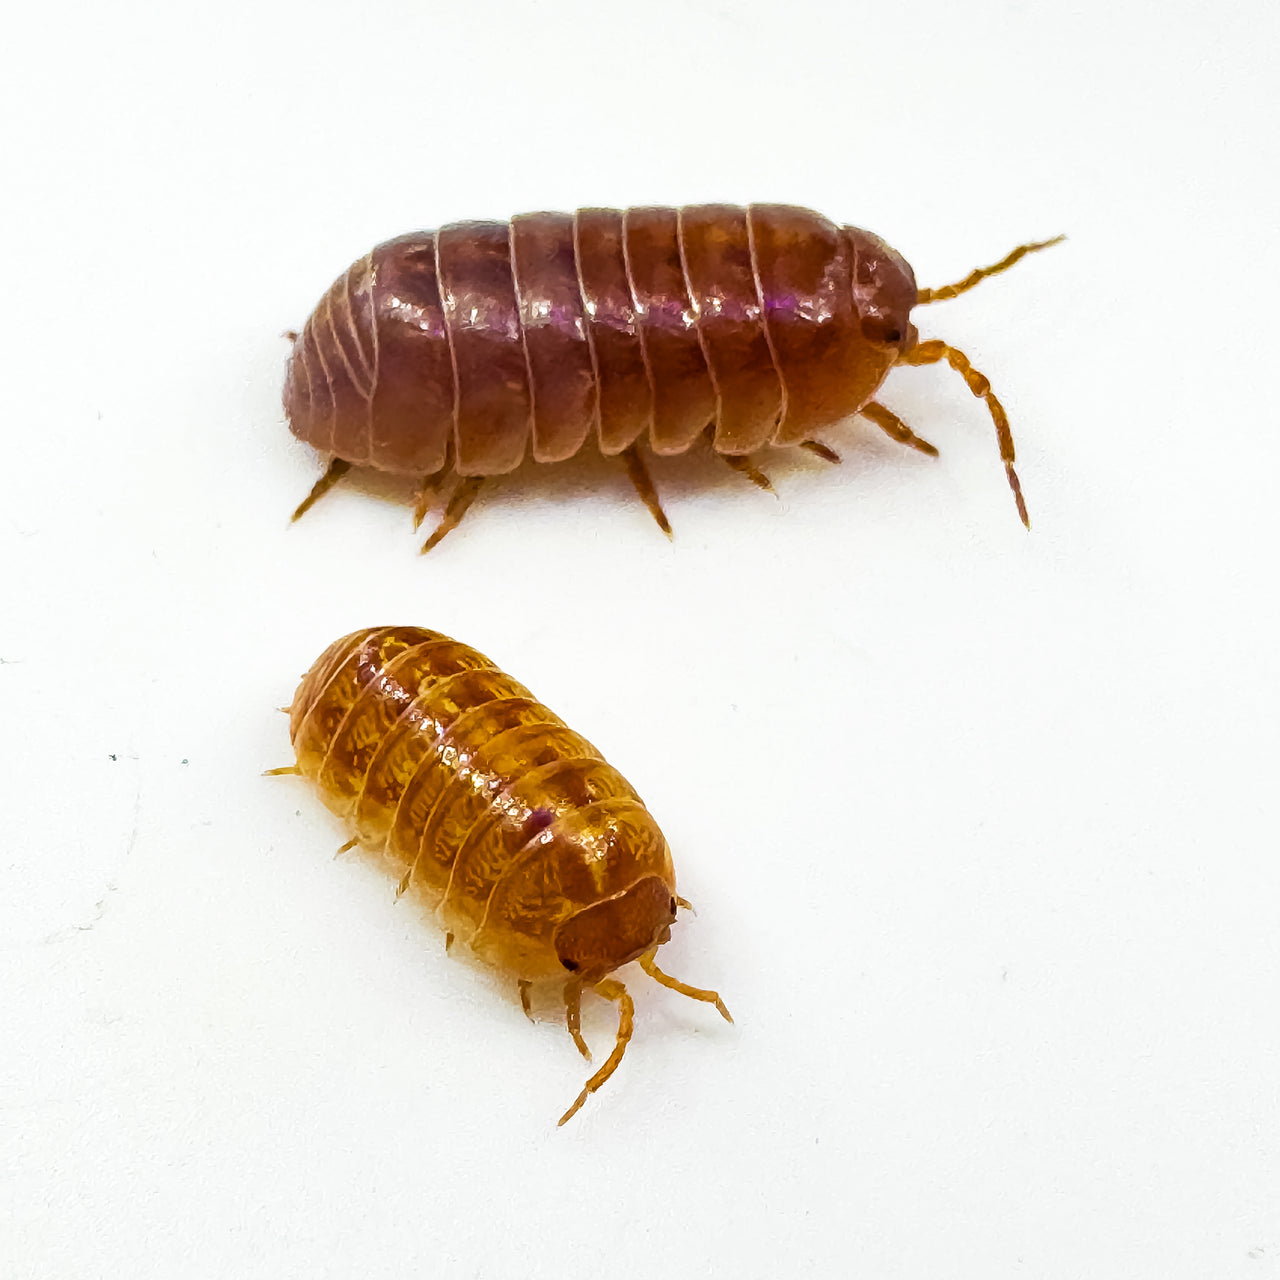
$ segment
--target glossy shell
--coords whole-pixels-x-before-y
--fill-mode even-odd
[[[743,456],[767,444],[793,445],[860,410],[916,336],[908,316],[918,297],[914,276],[902,257],[871,233],[837,225],[808,210],[783,205],[705,206],[528,214],[504,223],[469,222],[400,237],[376,247],[337,279],[299,333],[291,355],[283,402],[291,429],[299,438],[343,461],[422,476],[451,466],[461,477],[509,473],[530,453],[539,463],[568,459],[593,440],[606,455],[619,454],[643,438],[658,455],[683,453],[709,426],[721,454]]]
[[[446,928],[488,962],[529,981],[576,973],[590,982],[664,941],[675,914],[675,877],[666,840],[634,790],[591,745],[479,652],[433,631],[410,627],[387,627],[354,632],[331,645],[304,677],[292,703],[289,722],[299,772],[316,784],[326,806],[349,822],[357,843],[384,856],[406,888],[437,908]]]

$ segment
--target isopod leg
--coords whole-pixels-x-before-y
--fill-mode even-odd
[[[670,538],[673,538],[672,528],[663,510],[648,470],[635,445],[623,451],[622,456],[629,476],[636,490],[662,531]]]
[[[274,776],[297,775],[301,775],[301,770],[296,764],[294,765],[281,767],[265,770],[262,776]]]
[[[732,1024],[733,1019],[719,994],[715,992],[690,986],[666,974],[657,967],[655,957],[656,949],[642,955],[639,962],[643,970],[660,984],[696,1000],[714,1004],[719,1013]]]
[[[614,1049],[605,1063],[586,1083],[581,1093],[573,1104],[559,1120],[558,1126],[562,1126],[577,1113],[590,1095],[598,1090],[614,1073],[622,1060],[634,1029],[634,1004],[624,986],[616,980],[604,979],[595,984],[594,989],[605,998],[619,1004],[619,1025]]]
[[[415,532],[419,529],[440,487],[442,477],[440,473],[432,473],[424,477],[417,494],[413,514],[413,528]]]
[[[745,476],[758,487],[770,493],[776,493],[766,475],[752,463],[748,457],[722,454],[723,461],[732,469]]]
[[[445,461],[437,471],[424,476],[416,498],[413,519],[413,529],[417,531],[436,496],[453,464],[453,446],[451,438],[447,444]]]
[[[358,843],[358,839],[352,838],[335,851],[334,858],[336,859],[356,847]]]
[[[938,451],[935,446],[919,437],[896,415],[877,402],[871,401],[860,410],[861,415],[874,423],[893,439],[930,456],[938,457]]]
[[[988,267],[978,268],[957,283],[930,289],[918,290],[917,304],[925,304],[954,298],[974,287],[982,280],[1007,270],[1026,255],[1055,245],[1065,240],[1064,234],[1042,242],[1027,243],[1016,248],[998,262]]]
[[[823,443],[813,440],[808,440],[800,442],[800,447],[833,464],[839,464],[841,459],[838,453]]]
[[[460,481],[453,493],[439,524],[421,548],[420,554],[425,554],[436,546],[450,532],[459,524],[477,495],[484,482],[485,477],[469,477]]]
[[[300,503],[291,516],[291,522],[296,521],[304,514],[350,470],[352,464],[340,458],[334,457],[323,475],[318,479],[305,499]]]
[[[591,1052],[581,1033],[581,1000],[582,984],[578,981],[572,981],[567,983],[564,989],[564,998],[566,1010],[566,1024],[568,1031],[580,1053],[587,1061],[591,1061]]]
[[[899,363],[916,366],[946,362],[963,377],[972,394],[985,401],[996,428],[1001,458],[1004,463],[1007,477],[1023,524],[1029,529],[1030,523],[1018,476],[1014,468],[1015,450],[1007,414],[992,392],[989,380],[974,368],[964,353],[939,340],[931,340],[919,344],[901,355]]]
[[[531,1021],[533,1020],[530,1000],[530,989],[532,985],[530,981],[523,979],[517,979],[517,982],[522,1009],[526,1016]]]

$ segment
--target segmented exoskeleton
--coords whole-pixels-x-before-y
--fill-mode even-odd
[[[283,398],[293,433],[331,457],[330,467],[295,513],[295,519],[354,464],[425,477],[414,517],[417,527],[442,481],[454,473],[460,480],[424,552],[456,526],[486,477],[509,473],[530,453],[540,463],[568,459],[593,440],[604,455],[621,455],[637,489],[664,531],[671,533],[638,446],[645,442],[655,454],[681,454],[705,435],[725,461],[765,489],[771,485],[749,456],[767,445],[805,447],[834,463],[839,457],[814,435],[844,419],[860,413],[903,444],[937,454],[874,396],[892,367],[948,362],[988,405],[1021,517],[1027,523],[1007,417],[986,380],[959,351],[938,340],[921,341],[909,314],[914,306],[955,296],[1054,240],[1020,246],[998,263],[943,289],[919,290],[907,261],[877,236],[794,206],[703,206],[527,214],[505,223],[469,222],[391,239],[357,261],[329,289],[294,341]]]
[[[614,1073],[632,1034],[633,1003],[623,984],[609,974],[634,959],[662,985],[711,1004],[732,1021],[719,995],[678,982],[657,968],[655,957],[681,907],[668,842],[634,790],[597,750],[479,652],[437,633],[414,627],[382,627],[358,631],[331,644],[303,678],[288,711],[297,764],[268,772],[303,775],[316,785],[326,806],[349,822],[355,834],[349,843],[383,855],[400,879],[399,892],[424,896],[453,938],[517,979],[526,1013],[533,982],[561,982],[568,1029],[584,1056],[590,1056],[580,1031],[580,997],[586,988],[621,1006],[614,1051],[561,1119],[561,1125]]]

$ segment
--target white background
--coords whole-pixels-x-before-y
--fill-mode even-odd
[[[448,3],[220,3],[26,6],[6,18],[0,503],[0,1274],[7,1277],[973,1277],[1280,1278],[1280,843],[1276,840],[1277,684],[1277,16],[1273,4]],[[418,559],[404,487],[372,477],[343,487],[294,528],[285,519],[319,469],[281,420],[284,339],[346,263],[401,230],[531,209],[711,200],[800,202],[885,235],[936,286],[1028,239],[1069,232],[1069,242],[916,319],[969,353],[1009,407],[1034,531],[1018,525],[985,411],[948,369],[895,371],[883,398],[943,453],[932,462],[855,423],[831,435],[846,463],[769,459],[778,501],[704,457],[654,467],[677,537],[669,546],[612,464],[530,468],[495,489],[435,553]],[[530,1027],[508,982],[457,962],[371,865],[330,857],[345,835],[300,782],[258,776],[291,758],[283,715],[298,676],[339,633],[385,621],[425,624],[477,645],[596,742],[641,790],[675,849],[681,889],[698,907],[662,954],[672,972],[725,993],[736,1026],[634,974],[638,1032],[622,1070],[568,1128],[554,1128],[586,1071],[554,1016]],[[593,1002],[586,1031],[606,1049],[613,1011]]]

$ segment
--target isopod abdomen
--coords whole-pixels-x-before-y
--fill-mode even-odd
[[[289,710],[296,764],[269,773],[302,775],[315,784],[326,806],[349,822],[355,845],[383,858],[399,879],[399,891],[424,898],[453,939],[516,979],[526,1011],[532,983],[560,983],[568,1030],[585,1056],[589,1056],[580,1031],[580,994],[590,989],[621,1007],[615,1050],[562,1119],[562,1124],[614,1073],[632,1033],[633,1003],[613,971],[634,960],[664,986],[727,1011],[717,994],[685,985],[656,968],[656,951],[667,941],[680,904],[670,850],[662,833],[633,788],[592,746],[483,655],[438,633],[414,627],[383,627],[358,631],[331,644],[302,679]]]
[[[937,453],[873,397],[893,366],[948,362],[989,407],[1020,514],[1026,523],[1008,420],[985,379],[961,352],[937,340],[921,341],[910,316],[914,305],[953,297],[1054,240],[1020,246],[1001,261],[943,289],[919,290],[906,260],[877,236],[795,206],[769,205],[607,209],[521,215],[506,223],[468,222],[399,237],[375,247],[336,280],[295,338],[283,397],[292,432],[330,457],[332,463],[295,518],[353,464],[424,477],[417,520],[444,478],[460,478],[426,551],[458,523],[485,478],[510,472],[528,455],[542,463],[565,461],[593,440],[604,455],[621,455],[638,490],[663,529],[670,532],[638,446],[666,455],[683,453],[705,435],[719,455],[762,487],[770,486],[749,456],[766,445],[807,447],[833,462],[839,458],[814,436],[859,412],[905,445]]]

